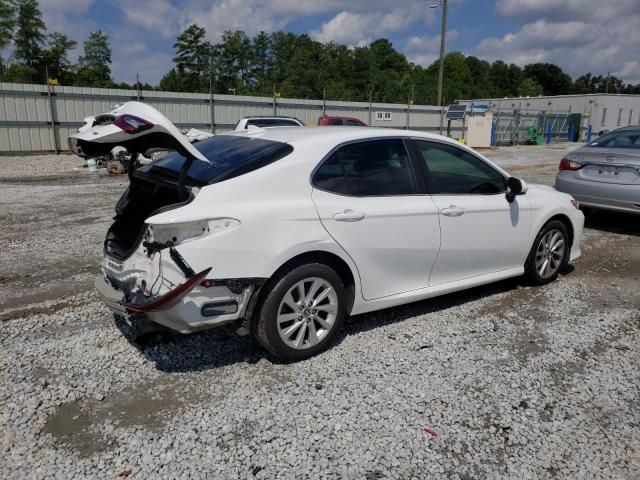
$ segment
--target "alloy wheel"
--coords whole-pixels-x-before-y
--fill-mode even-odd
[[[536,250],[535,261],[536,272],[544,279],[549,278],[555,274],[559,269],[565,254],[565,239],[563,233],[557,229],[551,229],[541,239]]]
[[[308,349],[318,344],[333,329],[338,311],[338,296],[332,285],[327,281],[318,277],[311,277],[302,280],[293,285],[284,296],[278,308],[277,319],[278,334],[287,346],[297,349]]]

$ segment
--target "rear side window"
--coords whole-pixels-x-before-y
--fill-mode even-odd
[[[433,194],[491,194],[504,192],[506,187],[504,176],[477,157],[458,147],[427,141],[415,140],[431,180]]]
[[[409,157],[402,141],[398,139],[389,139],[355,143],[341,147],[317,170],[312,183],[318,188],[340,194],[347,192],[351,195],[358,196],[386,196],[416,194],[417,190],[415,179]],[[342,169],[343,179],[339,178]]]
[[[322,190],[340,194],[348,194],[348,191],[343,167],[337,153],[334,153],[318,168],[314,176],[313,185]]]
[[[188,173],[189,178],[199,184],[211,184],[239,176],[261,168],[285,157],[293,151],[293,147],[286,143],[249,137],[230,135],[219,135],[193,144],[212,163],[208,164],[201,161],[194,161],[190,167]],[[177,175],[185,161],[185,157],[178,153],[174,152],[163,158],[152,163],[140,170],[158,171]]]
[[[593,142],[588,146],[592,147],[617,148],[640,149],[640,130],[628,130],[621,132],[613,132],[602,137]]]
[[[327,125],[335,126],[339,126],[343,125],[343,123],[342,119],[328,119]]]

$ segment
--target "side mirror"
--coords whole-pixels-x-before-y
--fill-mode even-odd
[[[513,202],[513,201],[517,195],[522,195],[526,193],[528,188],[526,182],[522,180],[515,177],[509,177],[507,181],[507,190],[506,197],[509,203]]]

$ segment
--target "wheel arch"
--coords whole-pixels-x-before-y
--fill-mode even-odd
[[[351,312],[356,299],[356,295],[359,290],[359,279],[358,275],[347,262],[347,261],[335,253],[324,250],[313,250],[301,253],[290,258],[280,265],[270,277],[253,296],[247,309],[246,318],[249,323],[249,330],[253,331],[257,323],[255,320],[262,304],[272,285],[288,272],[299,266],[312,263],[320,263],[328,266],[334,270],[343,281],[347,294],[347,300],[346,311],[348,315]]]
[[[567,232],[569,236],[569,248],[566,249],[566,253],[567,257],[570,253],[571,247],[573,245],[575,232],[574,231],[574,227],[569,217],[564,214],[560,213],[552,216],[543,224],[542,228],[547,224],[555,220],[557,220],[563,223],[567,229]]]
[[[571,250],[574,241],[575,231],[573,224],[569,216],[563,213],[556,213],[543,221],[539,226],[534,232],[532,242],[530,246],[530,251],[539,233],[547,224],[553,221],[560,221],[566,227],[569,238],[569,247],[566,249],[565,254],[566,260],[568,260]]]

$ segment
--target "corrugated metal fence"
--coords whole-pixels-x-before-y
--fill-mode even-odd
[[[84,117],[109,111],[115,104],[133,100],[143,101],[153,106],[164,114],[181,129],[197,128],[218,133],[233,129],[238,119],[248,115],[279,115],[294,116],[309,124],[315,125],[317,118],[323,114],[356,117],[373,126],[398,128],[437,132],[439,128],[439,107],[427,106],[356,102],[346,102],[246,96],[148,91],[129,90],[0,83],[0,153],[55,152],[68,150],[66,138],[83,124]]]

